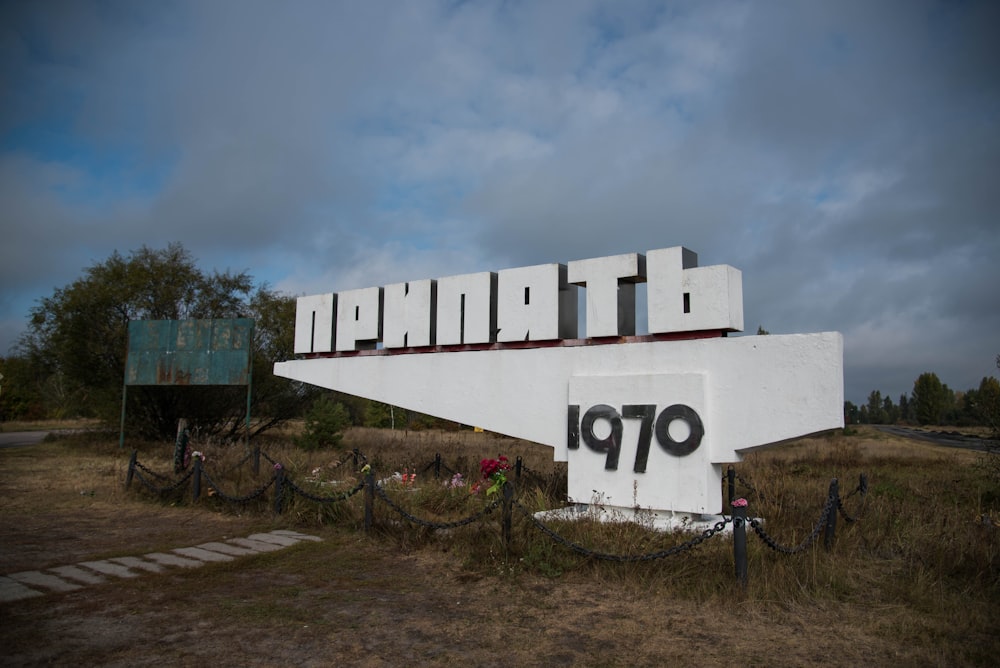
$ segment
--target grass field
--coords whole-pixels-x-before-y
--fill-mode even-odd
[[[331,507],[296,497],[275,517],[269,497],[234,507],[206,494],[195,503],[187,490],[159,498],[137,485],[123,489],[129,452],[117,450],[117,437],[77,434],[30,447],[0,450],[0,574],[169,549],[275,528],[292,528],[324,538],[322,542],[188,571],[181,569],[0,606],[0,639],[9,665],[447,665],[852,665],[994,665],[1000,642],[1000,484],[981,454],[892,437],[864,427],[855,433],[804,439],[750,455],[737,468],[752,515],[765,518],[767,531],[783,545],[797,545],[814,528],[831,478],[839,477],[844,498],[867,473],[869,494],[845,499],[845,509],[863,516],[855,525],[840,521],[832,550],[819,543],[792,557],[774,552],[755,536],[749,535],[749,584],[745,591],[734,578],[731,538],[718,536],[683,554],[646,563],[609,563],[577,555],[548,538],[515,513],[510,549],[504,544],[495,512],[464,528],[434,531],[406,522],[379,503],[373,532],[363,532],[362,494]],[[473,478],[480,458],[502,455],[521,458],[546,484],[520,486],[520,501],[534,510],[557,505],[563,471],[552,463],[549,448],[486,434],[352,430],[343,445],[364,452],[379,478],[400,470],[420,471],[412,491],[387,482],[386,493],[416,516],[448,522],[485,505],[484,497],[448,489],[422,468],[439,453],[446,466]],[[358,478],[351,461],[335,467],[345,451],[303,452],[277,439],[262,446],[297,483],[325,496],[351,487]],[[637,524],[583,522],[552,525],[564,536],[593,550],[639,555],[665,549],[690,537],[654,533]],[[230,493],[249,491],[272,474],[266,464],[258,477],[239,463],[244,451],[203,446],[208,473]],[[139,445],[139,460],[156,471],[168,471],[171,445],[143,443]]]

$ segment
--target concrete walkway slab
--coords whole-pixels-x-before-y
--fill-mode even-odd
[[[245,538],[234,538],[219,542],[208,542],[192,547],[175,548],[168,553],[155,552],[146,554],[142,557],[128,556],[81,562],[77,564],[56,567],[41,571],[26,571],[0,577],[0,603],[40,596],[50,592],[69,592],[81,589],[85,586],[107,583],[106,575],[116,578],[136,578],[144,571],[150,573],[163,573],[168,567],[195,568],[209,562],[228,562],[240,557],[280,550],[303,541],[321,542],[321,538],[286,529],[279,529],[269,532],[252,534]]]
[[[43,593],[32,589],[19,582],[8,577],[0,576],[0,602],[11,602],[44,595]]]
[[[186,558],[176,554],[171,554],[155,552],[144,555],[145,558],[152,561],[165,566],[174,566],[188,568],[192,568],[202,566],[205,562],[199,561],[194,559]]]
[[[92,561],[81,562],[76,565],[90,569],[98,573],[123,578],[131,578],[138,577],[137,573],[131,571],[123,565],[106,560]]]
[[[273,543],[259,541],[246,538],[234,538],[226,541],[228,543],[260,552],[268,552],[280,550],[284,547]]]
[[[28,571],[11,574],[8,577],[23,584],[42,588],[56,592],[66,592],[81,589],[82,585],[68,582],[54,575],[37,571]]]
[[[51,572],[55,573],[61,577],[89,585],[106,583],[106,579],[91,571],[86,570],[74,565],[68,565],[47,569]]]
[[[291,530],[276,530],[269,532],[272,534],[291,537],[300,540],[316,542],[322,542],[322,538],[315,536],[305,534]]]
[[[299,539],[294,538],[273,533],[258,533],[248,536],[249,540],[254,540],[262,542],[271,543],[283,547],[287,547],[299,543]]]
[[[226,562],[231,561],[235,558],[229,555],[216,552],[197,547],[188,547],[186,548],[177,548],[171,551],[177,554],[206,562]]]
[[[142,570],[152,573],[160,573],[165,570],[161,565],[135,557],[126,556],[108,559],[108,561],[118,563],[128,568]]]
[[[237,557],[242,556],[249,556],[259,554],[259,551],[244,547],[240,547],[231,544],[219,542],[209,542],[197,546],[197,547],[208,550]]]

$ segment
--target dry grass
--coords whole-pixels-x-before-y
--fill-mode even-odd
[[[73,419],[69,420],[22,421],[6,421],[0,422],[0,432],[39,431],[61,431],[70,430],[93,429],[100,426],[100,421],[93,419]]]
[[[365,536],[361,528],[361,495],[327,508],[296,497],[278,519],[270,515],[270,497],[241,509],[207,497],[193,504],[188,493],[160,498],[120,487],[128,457],[108,441],[87,442],[83,437],[0,453],[0,568],[4,572],[187,545],[268,527],[292,525],[323,537],[325,542],[227,564],[145,578],[2,607],[0,638],[14,663],[186,664],[443,665],[458,662],[474,665],[806,665],[810,664],[991,665],[996,654],[1000,592],[1000,493],[976,454],[861,430],[854,434],[805,439],[749,455],[737,470],[754,488],[738,487],[776,540],[792,546],[808,534],[821,510],[830,478],[839,477],[845,498],[864,471],[870,483],[862,521],[847,526],[841,519],[833,551],[817,546],[795,556],[779,555],[750,535],[750,585],[745,592],[734,581],[730,539],[715,537],[688,554],[649,563],[615,564],[583,558],[554,543],[515,515],[511,550],[505,550],[495,516],[462,529],[435,532],[410,525],[379,503],[375,534]],[[481,458],[503,453],[544,474],[559,477],[548,448],[486,434],[354,430],[344,442],[366,453],[377,473],[422,468],[439,453],[447,466],[473,475]],[[278,440],[263,446],[298,483],[329,495],[358,479],[351,462],[333,468],[342,452],[305,453]],[[663,549],[686,538],[656,534],[633,524],[558,524],[566,537],[595,549],[618,553],[640,553]],[[391,488],[393,498],[420,517],[451,519],[483,505],[482,497],[454,496],[422,471],[415,492]],[[218,474],[240,462],[242,450],[206,447],[207,468],[230,493],[244,492],[271,474],[267,468],[255,477],[246,465]],[[140,460],[156,470],[169,471],[170,446],[140,443]],[[557,503],[547,491],[524,488],[522,502],[533,508]],[[851,513],[862,511],[857,494],[844,503]],[[127,616],[130,632],[127,640],[115,631]]]

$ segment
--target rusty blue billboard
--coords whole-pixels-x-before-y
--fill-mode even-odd
[[[148,320],[130,322],[128,348],[125,375],[125,385],[161,385],[172,386],[215,385],[248,385],[250,381],[250,367],[254,319],[234,319]]]

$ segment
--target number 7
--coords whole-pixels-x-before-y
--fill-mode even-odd
[[[622,405],[622,417],[628,419],[641,419],[640,431],[638,437],[638,445],[633,470],[637,473],[644,473],[646,469],[653,431],[653,427],[656,410],[656,405]]]

